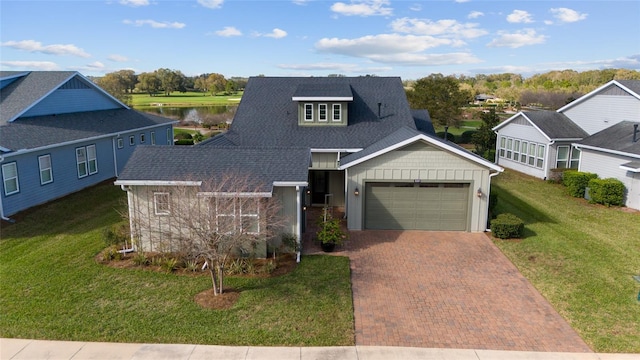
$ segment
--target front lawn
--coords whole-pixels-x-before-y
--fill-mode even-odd
[[[344,257],[322,256],[306,256],[291,274],[270,278],[227,278],[225,285],[242,291],[238,301],[230,310],[211,310],[200,307],[194,300],[195,295],[211,287],[209,276],[188,276],[133,269],[119,269],[99,264],[93,258],[105,247],[101,233],[106,226],[121,221],[116,209],[122,209],[125,193],[111,183],[89,189],[33,211],[15,224],[7,226],[3,223],[0,236],[0,337],[87,341],[126,342],[306,346],[354,345],[353,308],[351,295],[349,261]]]
[[[640,212],[629,212],[619,208],[610,208],[589,204],[583,199],[568,197],[562,185],[552,184],[508,170],[494,179],[492,192],[498,194],[498,213],[511,212],[525,221],[524,240],[496,240],[496,244],[596,352],[619,352],[640,353],[640,303],[637,299],[640,284],[631,277],[640,274]]]

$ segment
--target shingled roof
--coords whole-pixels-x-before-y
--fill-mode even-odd
[[[302,146],[314,149],[361,149],[381,139],[403,126],[416,129],[415,122],[402,85],[401,79],[396,77],[316,77],[300,78],[278,77],[252,77],[249,81],[230,129],[224,136],[226,143],[247,146]],[[348,102],[348,126],[298,126],[298,103],[292,99],[296,96],[347,96],[349,88],[354,100]],[[213,145],[221,140],[217,140],[207,144]]]
[[[636,155],[640,156],[640,129],[636,135],[636,142],[633,141],[634,135],[634,124],[640,125],[638,122],[627,121],[623,121],[594,134],[584,139],[577,144],[580,146],[585,145],[592,148],[602,149],[603,150]]]
[[[141,182],[153,182],[158,183],[190,180],[191,181],[215,182],[226,174],[233,173],[250,176],[252,179],[261,180],[256,188],[256,192],[271,192],[275,183],[306,184],[311,155],[308,148],[291,148],[273,147],[269,148],[249,147],[167,146],[138,146],[118,178],[118,184],[137,184]]]
[[[562,113],[548,110],[540,110],[538,111],[532,111],[520,112],[493,128],[493,130],[498,130],[519,117],[522,116],[546,135],[551,140],[557,140],[561,139],[568,140],[580,140],[590,135],[577,125],[568,117]]]

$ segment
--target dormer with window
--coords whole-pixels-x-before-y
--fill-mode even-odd
[[[346,126],[348,123],[348,104],[353,101],[353,94],[350,86],[346,84],[301,84],[296,90],[291,100],[298,103],[298,124],[301,126]]]

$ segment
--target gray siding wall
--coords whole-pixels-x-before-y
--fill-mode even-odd
[[[546,161],[542,169],[499,156],[500,152],[500,137],[503,136],[510,138],[527,141],[528,143],[532,142],[545,145],[545,151],[549,151],[549,140],[535,128],[528,123],[525,125],[516,119],[498,131],[496,149],[496,162],[502,167],[511,169],[542,179],[548,177],[548,169],[555,166],[555,152],[553,158],[549,157],[552,154],[545,154],[546,158],[553,160]]]
[[[274,187],[273,195],[279,199],[281,206],[280,216],[282,216],[285,220],[285,224],[281,232],[283,234],[295,234],[301,240],[301,235],[298,230],[297,212],[302,210],[298,208],[297,199],[298,194],[295,187]],[[279,246],[280,244],[280,237],[277,236],[274,240],[274,245]]]
[[[338,166],[338,152],[333,152],[327,153],[314,152],[312,155],[312,161],[311,170],[336,170]]]
[[[48,96],[35,106],[22,115],[24,117],[36,116],[87,111],[93,111],[122,108],[121,104],[118,104],[103,94],[93,89],[58,89]]]
[[[602,95],[597,95],[562,112],[573,121],[591,135],[602,130],[625,120],[630,121],[636,121],[640,112],[640,100],[626,94],[622,96]]]
[[[587,149],[582,150],[579,171],[589,172],[598,174],[599,178],[615,178],[623,182],[626,188],[625,206],[640,210],[640,173],[629,172],[619,168],[619,165],[632,161],[639,161],[639,159],[606,153]]]
[[[489,169],[453,154],[436,148],[426,144],[421,143],[412,145],[406,150],[401,149],[387,153],[348,169],[347,174],[348,178],[347,205],[348,226],[349,230],[363,230],[364,203],[367,197],[364,191],[366,182],[375,181],[395,181],[448,182],[469,183],[470,198],[470,222],[467,229],[474,232],[485,231],[487,223],[487,211],[489,187]],[[475,194],[479,187],[484,195],[479,199]],[[355,197],[354,192],[356,186],[360,191],[360,196]]]
[[[113,137],[114,147],[116,150],[116,155],[118,166],[117,170],[118,174],[122,171],[127,162],[137,145],[152,145],[152,132],[155,137],[155,145],[173,145],[173,130],[171,125],[163,125],[156,128],[152,128],[142,131],[136,130],[119,134],[122,139],[123,144],[123,148],[118,148],[118,137]],[[130,137],[133,135],[134,145],[130,145]],[[141,143],[141,135],[144,134],[145,141]],[[169,139],[167,136],[167,129],[169,129]]]
[[[5,197],[4,188],[4,183],[0,181],[0,194],[2,201],[4,215],[9,216],[26,209],[61,197],[99,183],[115,176],[112,142],[110,138],[93,141],[85,142],[18,155],[5,157],[1,164],[17,162],[18,177],[20,192]],[[79,147],[96,144],[97,165],[98,173],[78,179],[77,171],[76,154],[75,149]],[[41,186],[38,157],[47,154],[51,155],[53,182]]]

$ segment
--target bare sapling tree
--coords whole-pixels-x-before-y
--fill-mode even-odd
[[[205,261],[211,276],[214,295],[223,294],[225,268],[229,259],[235,256],[251,253],[260,242],[265,242],[278,233],[284,224],[278,199],[271,196],[271,185],[266,185],[259,179],[246,175],[228,174],[214,179],[203,181],[200,187],[186,186],[177,186],[171,190],[171,215],[172,219],[170,229],[174,238],[178,235],[180,251]]]

